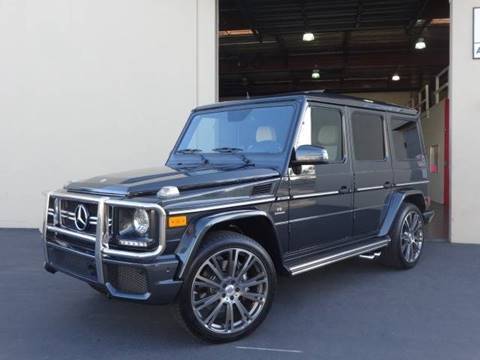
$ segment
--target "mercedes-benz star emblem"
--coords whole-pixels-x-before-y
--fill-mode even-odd
[[[78,230],[83,231],[87,228],[89,221],[89,213],[86,207],[82,204],[81,204],[76,207],[75,212],[75,216],[74,221],[75,225]]]

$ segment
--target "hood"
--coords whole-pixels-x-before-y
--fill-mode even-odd
[[[281,176],[276,170],[265,168],[246,167],[242,168],[230,169],[202,168],[193,170],[189,169],[175,169],[165,166],[160,168],[155,168],[124,172],[95,177],[81,181],[73,181],[64,188],[69,191],[103,195],[126,196],[130,197],[155,194],[158,190],[164,186],[176,186],[181,191],[209,188],[269,179]]]

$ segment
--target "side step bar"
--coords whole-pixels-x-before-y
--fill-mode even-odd
[[[287,268],[291,275],[297,275],[308,271],[326,266],[349,258],[368,253],[373,251],[387,246],[391,241],[390,237],[385,237],[378,241],[368,244],[357,247],[352,248],[333,254],[331,253],[310,261],[289,267]]]

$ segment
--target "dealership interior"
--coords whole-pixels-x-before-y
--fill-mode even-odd
[[[219,5],[219,99],[224,100],[261,96],[289,92],[316,90],[344,94],[417,108],[421,113],[426,151],[430,164],[432,205],[436,212],[435,220],[429,228],[429,237],[433,239],[444,239],[448,237],[448,201],[449,197],[448,154],[448,85],[450,14],[449,0],[428,1],[424,0],[380,0],[366,1],[356,0],[296,1],[282,0],[256,1],[220,0]]]

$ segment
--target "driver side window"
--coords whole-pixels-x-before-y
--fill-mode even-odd
[[[297,141],[296,147],[303,145],[307,145],[320,146],[327,150],[330,163],[341,162],[344,158],[344,153],[342,115],[339,110],[312,106],[307,109]]]

